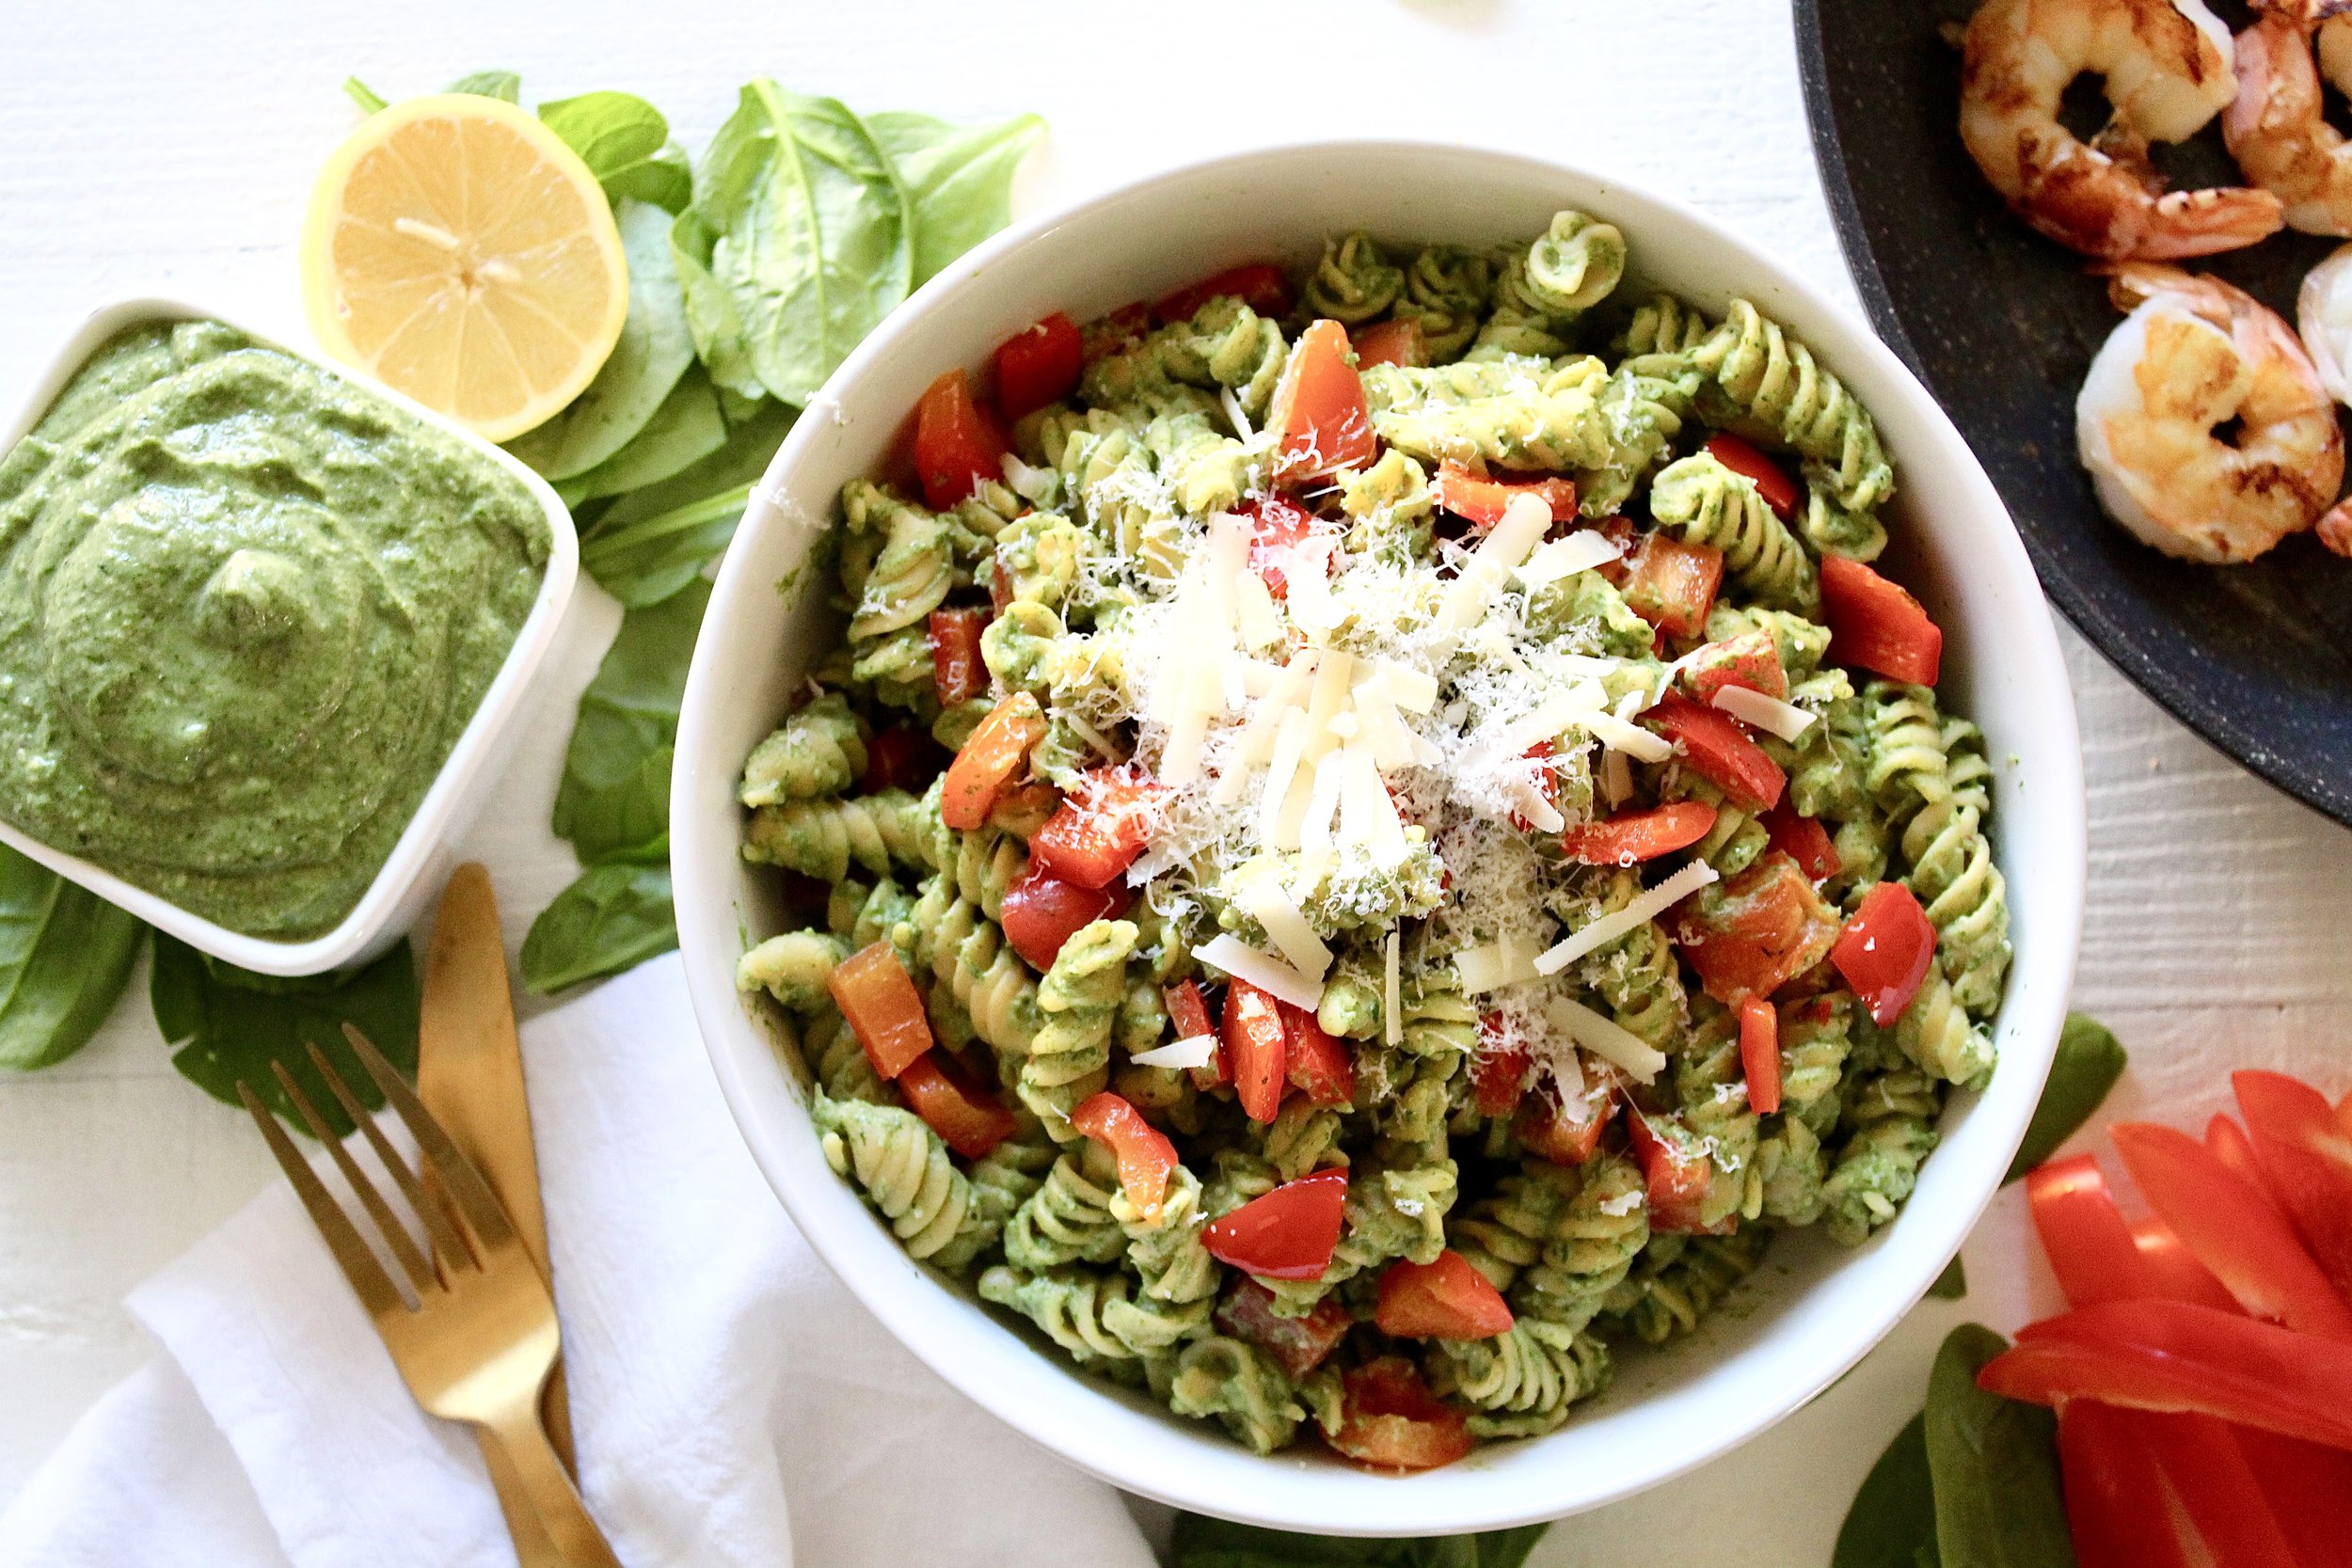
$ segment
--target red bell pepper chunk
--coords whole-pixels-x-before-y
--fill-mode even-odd
[[[2243,1181],[2266,1198],[2275,1199],[2269,1190],[2252,1144],[2244,1128],[2226,1113],[2217,1113],[2209,1119],[2203,1141],[2208,1150]]]
[[[1831,960],[1881,1028],[1893,1024],[1917,994],[1935,955],[1937,934],[1911,889],[1898,881],[1880,881],[1869,888],[1830,951]]]
[[[1724,791],[1737,804],[1760,814],[1779,802],[1787,781],[1784,773],[1729,714],[1672,692],[1641,716],[1645,723],[1679,747],[1685,765]]]
[[[1206,1066],[1189,1069],[1195,1086],[1204,1091],[1229,1080],[1225,1057],[1214,1021],[1198,984],[1190,979],[1163,988],[1163,1001],[1178,1040],[1206,1037],[1214,1043],[1211,1060]]]
[[[984,1087],[978,1085],[943,1053],[933,1049],[906,1065],[894,1081],[913,1110],[957,1153],[972,1159],[982,1159],[1017,1128],[1014,1117]]]
[[[1773,459],[1745,439],[1728,433],[1716,433],[1705,443],[1705,450],[1724,467],[1755,483],[1762,497],[1783,521],[1792,518],[1803,496],[1798,484]]]
[[[2289,1547],[2290,1560],[2305,1566],[2345,1562],[2352,1539],[2352,1454],[2239,1426],[2231,1430]]]
[[[1939,678],[1943,634],[1916,599],[1905,589],[1860,562],[1831,555],[1821,561],[1822,618],[1833,633],[1828,657],[1835,663],[1865,669],[1899,681],[1932,687]]]
[[[2117,1148],[2150,1204],[2250,1315],[2305,1333],[2352,1343],[2352,1308],[2335,1291],[2279,1212],[2195,1139],[2175,1129],[2148,1123],[2122,1123],[2111,1131]]]
[[[1097,920],[1119,918],[1129,906],[1133,895],[1122,883],[1091,890],[1068,883],[1033,863],[1008,888],[1002,901],[999,923],[1006,939],[1024,961],[1041,974],[1048,970],[1071,936]]]
[[[889,942],[878,939],[834,968],[828,981],[828,990],[879,1076],[893,1080],[932,1046],[933,1039],[923,999]]]
[[[1510,1116],[1519,1107],[1531,1061],[1527,1042],[1517,1032],[1506,1028],[1502,1014],[1491,1012],[1481,1016],[1477,1048],[1470,1061],[1475,1107],[1480,1115],[1490,1117]]]
[[[1382,1470],[1411,1471],[1438,1467],[1466,1456],[1474,1445],[1464,1414],[1438,1400],[1405,1358],[1388,1355],[1349,1370],[1343,1378],[1343,1420],[1337,1431],[1326,1431],[1327,1441],[1340,1453],[1360,1464]]]
[[[1056,814],[1029,842],[1031,858],[1060,879],[1089,890],[1102,887],[1127,870],[1143,849],[1156,822],[1167,789],[1139,768],[1127,767],[1090,769],[1081,776]]]
[[[1447,1248],[1426,1265],[1401,1259],[1384,1270],[1377,1286],[1375,1323],[1382,1332],[1397,1338],[1469,1340],[1491,1338],[1508,1331],[1514,1323],[1513,1313],[1494,1286],[1460,1254]]]
[[[2233,1298],[2184,1244],[2177,1234],[2156,1215],[2142,1215],[2129,1222],[2132,1237],[2155,1295],[2234,1313],[2242,1311]]]
[[[1716,693],[1727,687],[1742,687],[1779,700],[1786,700],[1790,689],[1777,646],[1769,631],[1759,628],[1718,641],[1705,644],[1678,676],[1681,687],[1701,704],[1710,704]]]
[[[2335,1111],[2338,1120],[2348,1132],[2352,1132],[2352,1091],[2348,1091],[2345,1095],[2336,1102]]]
[[[2048,1162],[2027,1173],[2030,1212],[2043,1249],[2069,1304],[2077,1307],[2113,1301],[2142,1299],[2162,1295],[2091,1154],[2080,1154]]]
[[[946,769],[940,810],[944,825],[960,832],[972,832],[985,824],[1001,790],[1026,764],[1031,749],[1045,736],[1047,725],[1041,705],[1032,693],[1016,692],[995,705],[972,733]]]
[[[1354,1325],[1353,1316],[1337,1300],[1327,1297],[1302,1317],[1283,1317],[1275,1310],[1276,1298],[1270,1289],[1247,1274],[1237,1276],[1217,1306],[1214,1320],[1224,1333],[1253,1342],[1272,1354],[1293,1379],[1304,1379],[1337,1347]]]
[[[945,751],[929,734],[908,727],[895,727],[878,732],[866,744],[866,766],[859,783],[862,790],[869,794],[894,788],[920,792],[941,770],[946,758]]]
[[[1620,590],[1629,607],[1665,635],[1687,638],[1700,636],[1724,575],[1723,552],[1711,546],[1687,544],[1667,534],[1654,531],[1641,536],[1625,564],[1625,576]]]
[[[1567,858],[1586,864],[1628,866],[1682,849],[1700,841],[1713,829],[1719,814],[1716,807],[1704,801],[1687,800],[1620,814],[1605,820],[1569,825],[1562,833],[1562,849]]]
[[[1817,881],[1837,875],[1843,865],[1829,833],[1818,819],[1801,815],[1786,800],[1762,816],[1772,848],[1789,856],[1809,879]]]
[[[1513,1134],[1527,1151],[1556,1164],[1571,1166],[1586,1164],[1597,1151],[1605,1128],[1615,1112],[1613,1100],[1590,1101],[1572,1108],[1562,1100],[1554,1086],[1547,1084],[1522,1101],[1513,1120]]]
[[[2288,1216],[2314,1260],[2344,1298],[2352,1302],[2352,1132],[2337,1120],[2332,1108],[2319,1092],[2296,1079],[2274,1072],[2239,1070],[2232,1078],[2260,1168],[2262,1183]]]
[[[1147,1218],[1156,1217],[1165,1197],[1168,1180],[1178,1165],[1177,1152],[1168,1137],[1151,1125],[1130,1101],[1113,1092],[1104,1091],[1092,1095],[1071,1113],[1071,1128],[1101,1146],[1116,1158],[1121,1188],[1128,1202]]]
[[[1078,328],[1066,314],[1057,311],[1046,316],[997,347],[994,358],[997,401],[1006,420],[1011,421],[1069,396],[1078,386],[1083,363],[1083,341]]]
[[[1520,495],[1532,495],[1548,504],[1553,522],[1573,522],[1578,516],[1577,490],[1572,480],[1556,477],[1510,483],[1473,473],[1451,461],[1441,464],[1436,488],[1439,506],[1481,529],[1492,529],[1502,518],[1510,501]]]
[[[1349,345],[1343,326],[1325,318],[1311,324],[1294,347],[1273,398],[1267,424],[1279,439],[1273,471],[1278,481],[1289,482],[1326,475],[1343,467],[1362,467],[1376,455],[1377,447],[1360,378],[1349,359]]]
[[[1836,912],[1788,856],[1769,852],[1738,876],[1682,903],[1675,938],[1683,957],[1698,974],[1706,992],[1730,1006],[1751,994],[1767,996],[1828,956],[1840,932]]]
[[[1629,1105],[1627,1124],[1633,1150],[1645,1172],[1650,1225],[1653,1231],[1686,1234],[1729,1234],[1737,1222],[1728,1216],[1709,1227],[1700,1217],[1711,1185],[1713,1165],[1703,1143],[1676,1117],[1651,1115]]]
[[[1355,333],[1353,342],[1359,369],[1381,364],[1410,368],[1425,367],[1429,362],[1425,341],[1418,321],[1391,320],[1375,324]]]
[[[2058,1408],[2057,1440],[2070,1531],[2079,1568],[2191,1568],[2191,1552],[2176,1531],[2169,1510],[2151,1504],[2163,1497],[2165,1483],[2153,1453],[2133,1424],[2135,1413],[2078,1400]]]
[[[1222,1037],[1225,1060],[1243,1111],[1251,1120],[1270,1124],[1279,1111],[1287,1059],[1287,1035],[1275,997],[1236,977],[1229,985],[1224,1009]]]
[[[1751,1108],[1758,1114],[1772,1114],[1782,1107],[1782,1090],[1778,1034],[1778,1014],[1770,1000],[1752,995],[1741,1001],[1739,1010],[1739,1036],[1740,1055]]]
[[[1161,324],[1189,320],[1211,299],[1225,296],[1237,297],[1260,316],[1279,317],[1288,313],[1292,301],[1290,283],[1282,269],[1270,262],[1241,264],[1171,293],[1153,305],[1152,313]]]
[[[935,692],[942,706],[950,706],[980,695],[987,688],[990,677],[981,655],[981,637],[990,616],[976,609],[945,609],[930,612],[928,623],[928,639],[933,664]]]
[[[1286,601],[1288,583],[1284,562],[1297,560],[1290,551],[1316,534],[1315,518],[1285,496],[1278,494],[1242,503],[1234,512],[1251,523],[1249,565],[1265,584],[1272,598]]]
[[[1285,1076],[1289,1084],[1305,1093],[1311,1103],[1323,1106],[1343,1106],[1352,1102],[1354,1091],[1353,1057],[1345,1045],[1322,1029],[1314,1013],[1277,1000],[1277,1007],[1285,1031]]]
[[[1281,1279],[1317,1279],[1327,1268],[1343,1222],[1348,1176],[1343,1169],[1330,1169],[1282,1184],[1208,1225],[1202,1232],[1204,1247],[1218,1260],[1258,1276]]]
[[[2152,1450],[2156,1465],[2216,1563],[2278,1564],[2284,1568],[2296,1560],[2236,1437],[2236,1429],[2209,1415],[2193,1412],[2167,1413],[2128,1411],[2125,1427]]]
[[[993,416],[974,400],[964,371],[957,370],[944,373],[927,389],[917,406],[914,456],[927,503],[935,511],[950,507],[973,494],[983,483],[1001,482],[1008,445]]]
[[[2352,1448],[2352,1346],[2192,1304],[2135,1300],[2078,1309],[2022,1329],[2016,1346],[1983,1368],[1979,1386],[2005,1397],[2050,1406],[2079,1398],[2134,1409],[2199,1411],[2238,1423],[2337,1449]]]

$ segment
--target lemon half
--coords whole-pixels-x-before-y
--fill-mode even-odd
[[[496,442],[516,436],[554,416],[591,382],[619,339],[628,304],[628,268],[610,204],[587,165],[535,117],[501,100],[453,92],[407,100],[369,116],[331,155],[315,186],[301,242],[303,286],[310,327],[324,350]]]

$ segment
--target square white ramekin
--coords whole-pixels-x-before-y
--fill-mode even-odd
[[[169,297],[143,295],[99,306],[68,333],[0,436],[0,455],[14,448],[96,350],[116,334],[143,321],[217,320],[314,365],[454,436],[519,479],[538,501],[549,524],[550,546],[539,592],[503,663],[387,860],[352,911],[329,931],[302,941],[283,941],[245,934],[199,917],[79,857],[65,853],[0,820],[0,841],[205,954],[251,971],[282,977],[318,974],[374,957],[407,931],[456,860],[455,847],[485,806],[508,757],[517,711],[550,646],[572,595],[578,574],[578,538],[570,515],[551,487],[522,462],[447,418],[348,368],[247,326],[231,317]]]

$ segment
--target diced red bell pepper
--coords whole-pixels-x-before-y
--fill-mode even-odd
[[[1570,1166],[1585,1164],[1597,1151],[1604,1131],[1614,1113],[1613,1100],[1589,1100],[1575,1107],[1575,1117],[1554,1085],[1546,1083],[1522,1101],[1513,1119],[1513,1134],[1528,1152],[1556,1164]]]
[[[1441,464],[1437,483],[1438,504],[1482,530],[1496,526],[1512,499],[1521,495],[1532,495],[1548,504],[1553,522],[1573,522],[1578,517],[1578,497],[1573,480],[1552,477],[1531,481],[1506,482],[1472,473],[1462,466],[1449,461]]]
[[[1762,497],[1783,521],[1792,518],[1803,495],[1796,482],[1773,459],[1748,441],[1725,431],[1710,436],[1704,449],[1724,467],[1755,483]]]
[[[1705,645],[1678,677],[1684,689],[1702,704],[1710,704],[1716,693],[1727,687],[1742,687],[1779,700],[1786,700],[1790,689],[1777,646],[1769,631],[1759,628]]]
[[[2352,1449],[2352,1345],[2198,1306],[2166,1301],[2133,1301],[2077,1309],[2022,1329],[2016,1346],[1987,1365],[1979,1375],[1979,1387],[2010,1398],[2049,1406],[2078,1398],[2133,1409],[2189,1410],[2333,1448]]]
[[[1293,1379],[1303,1379],[1318,1366],[1345,1337],[1355,1323],[1351,1313],[1336,1300],[1326,1296],[1302,1317],[1283,1317],[1275,1310],[1276,1298],[1270,1289],[1247,1274],[1236,1276],[1216,1307],[1214,1320],[1222,1331],[1258,1345],[1275,1357]]]
[[[1729,714],[1672,692],[1641,716],[1644,721],[1664,737],[1677,743],[1688,767],[1724,791],[1733,802],[1756,813],[1768,810],[1779,802],[1787,782],[1785,773]]]
[[[1354,1092],[1353,1058],[1347,1047],[1322,1029],[1313,1011],[1276,1000],[1285,1035],[1285,1076],[1289,1084],[1304,1093],[1311,1103],[1322,1106],[1343,1106],[1351,1103]]]
[[[1021,690],[997,703],[956,753],[946,771],[940,810],[944,825],[960,832],[971,832],[984,825],[1001,790],[1026,764],[1031,749],[1045,736],[1047,725],[1042,709],[1034,694]]]
[[[1294,347],[1275,393],[1267,422],[1279,440],[1273,474],[1279,483],[1324,476],[1341,467],[1362,467],[1376,456],[1377,447],[1360,378],[1349,359],[1349,344],[1343,326],[1325,318],[1311,324]]]
[[[1186,980],[1163,988],[1163,1000],[1178,1040],[1205,1037],[1213,1042],[1211,1061],[1205,1066],[1189,1069],[1195,1087],[1205,1091],[1230,1080],[1225,1056],[1214,1020],[1197,982]]]
[[[1275,997],[1237,977],[1230,982],[1224,1007],[1222,1037],[1225,1061],[1232,1075],[1236,1096],[1246,1115],[1254,1121],[1270,1124],[1279,1111],[1287,1059],[1287,1035]]]
[[[1718,808],[1704,801],[1687,800],[1625,813],[1604,820],[1569,825],[1562,834],[1562,849],[1568,859],[1588,864],[1628,866],[1683,849],[1700,841],[1715,827]]]
[[[1318,1278],[1327,1268],[1343,1222],[1348,1173],[1343,1169],[1328,1169],[1282,1184],[1208,1225],[1202,1232],[1205,1249],[1220,1261],[1258,1276],[1281,1279]]]
[[[1651,1115],[1629,1105],[1627,1124],[1634,1152],[1645,1172],[1649,1220],[1652,1231],[1685,1234],[1729,1234],[1737,1221],[1728,1216],[1709,1227],[1701,1216],[1711,1184],[1714,1166],[1703,1142],[1675,1117]]]
[[[1090,889],[1102,887],[1127,870],[1147,845],[1168,790],[1147,772],[1132,766],[1090,769],[1081,776],[1052,818],[1030,841],[1030,856],[1053,874],[1078,886]]]
[[[1094,921],[1119,918],[1129,906],[1133,894],[1121,883],[1089,891],[1068,882],[1032,863],[1008,887],[1002,901],[999,922],[1006,939],[1025,962],[1041,974],[1048,970],[1070,937]]]
[[[1082,362],[1089,365],[1110,355],[1126,351],[1137,345],[1152,325],[1151,308],[1142,301],[1135,301],[1113,309],[1081,327]]]
[[[1839,937],[1836,914],[1792,860],[1782,854],[1769,852],[1733,879],[1681,904],[1675,939],[1683,957],[1698,974],[1708,995],[1732,1006],[1751,994],[1770,996],[1790,979],[1822,961]]]
[[[1071,1128],[1098,1144],[1116,1158],[1123,1196],[1147,1218],[1156,1217],[1165,1198],[1168,1180],[1180,1161],[1169,1138],[1152,1126],[1130,1101],[1116,1093],[1102,1091],[1090,1096],[1070,1114]]]
[[[894,1081],[913,1110],[957,1153],[971,1159],[983,1159],[1016,1129],[1015,1119],[1009,1111],[942,1051],[932,1050],[907,1064]]]
[[[1786,800],[1760,818],[1767,829],[1771,848],[1788,855],[1809,879],[1817,881],[1837,875],[1843,865],[1829,833],[1818,819],[1801,815]]]
[[[1263,580],[1272,598],[1286,601],[1288,585],[1284,562],[1296,560],[1290,552],[1316,533],[1314,516],[1279,493],[1246,502],[1235,508],[1235,514],[1250,522],[1249,567]]]
[[[2057,1440],[2070,1531],[2079,1568],[2190,1568],[2192,1557],[2174,1528],[2170,1510],[2151,1505],[2164,1495],[2165,1482],[2153,1455],[2133,1425],[2134,1413],[2077,1400],[2062,1405],[2058,1412]]]
[[[2286,1213],[2313,1259],[2345,1300],[2352,1301],[2352,1132],[2337,1121],[2332,1108],[2319,1092],[2301,1081],[2275,1072],[2241,1070],[2232,1078],[2265,1188]]]
[[[1916,995],[1924,982],[1935,954],[1937,934],[1911,889],[1898,881],[1880,881],[1866,892],[1853,916],[1846,923],[1829,954],[1832,961],[1881,1028],[1892,1025]]]
[[[1625,578],[1620,590],[1629,607],[1658,629],[1670,636],[1687,638],[1700,636],[1724,575],[1723,552],[1711,546],[1688,544],[1664,533],[1654,531],[1641,536],[1625,566]]]
[[[1491,1117],[1511,1116],[1520,1103],[1531,1059],[1527,1043],[1517,1032],[1506,1028],[1502,1014],[1491,1012],[1481,1016],[1477,1048],[1470,1060],[1475,1106],[1480,1115]]]
[[[1210,300],[1223,296],[1237,297],[1260,316],[1279,317],[1288,313],[1292,301],[1290,283],[1282,269],[1273,263],[1260,262],[1235,266],[1171,293],[1153,304],[1152,314],[1162,324],[1189,320]]]
[[[2243,1311],[2228,1291],[2160,1217],[2143,1214],[2130,1221],[2130,1232],[2155,1295],[2168,1299],[2187,1302],[2234,1313]]]
[[[828,981],[829,991],[878,1074],[885,1080],[897,1078],[906,1067],[930,1049],[933,1039],[923,999],[889,942],[878,939],[834,968]]]
[[[1751,1108],[1758,1114],[1772,1114],[1781,1109],[1782,1092],[1777,1011],[1768,999],[1752,995],[1739,1005],[1740,1049]]]
[[[1403,1259],[1390,1264],[1379,1278],[1375,1320],[1381,1332],[1404,1338],[1482,1339],[1507,1332],[1515,1321],[1511,1310],[1494,1286],[1460,1254],[1448,1248],[1426,1265]]]
[[[1464,1414],[1438,1400],[1405,1358],[1388,1355],[1349,1370],[1343,1378],[1343,1420],[1338,1431],[1326,1431],[1327,1441],[1340,1453],[1360,1464],[1381,1470],[1414,1471],[1438,1467],[1466,1456],[1474,1445]]]
[[[1822,617],[1833,632],[1827,657],[1836,664],[1865,669],[1895,680],[1932,687],[1939,677],[1943,633],[1910,592],[1861,562],[1829,555],[1820,562]]]
[[[2264,1196],[2234,1176],[2198,1141],[2176,1129],[2147,1123],[2121,1123],[2111,1131],[2116,1147],[2149,1203],[2250,1315],[2300,1332],[2352,1343],[2352,1307],[2339,1297],[2282,1216]]]
[[[917,407],[914,457],[927,502],[934,511],[950,507],[973,494],[983,483],[1001,482],[1008,445],[993,416],[974,400],[965,372],[961,369],[945,372],[926,390]]]
[[[946,759],[944,750],[930,735],[913,728],[900,726],[879,731],[866,744],[866,763],[859,787],[868,795],[894,788],[919,793],[941,770]]]
[[[1425,367],[1429,362],[1425,341],[1418,321],[1391,320],[1375,324],[1357,332],[1353,341],[1359,369],[1383,364],[1409,368]]]
[[[1083,341],[1078,328],[1066,314],[1055,311],[999,345],[994,357],[997,400],[1005,419],[1010,422],[1070,395],[1078,386],[1083,365]]]
[[[981,637],[990,616],[976,609],[945,609],[930,612],[928,623],[928,636],[933,665],[935,692],[942,706],[951,706],[985,692],[990,677],[981,655]]]

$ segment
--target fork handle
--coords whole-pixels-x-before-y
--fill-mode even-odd
[[[531,1399],[482,1425],[499,1443],[553,1545],[572,1568],[621,1568],[620,1561],[588,1510],[540,1424],[535,1388]]]

